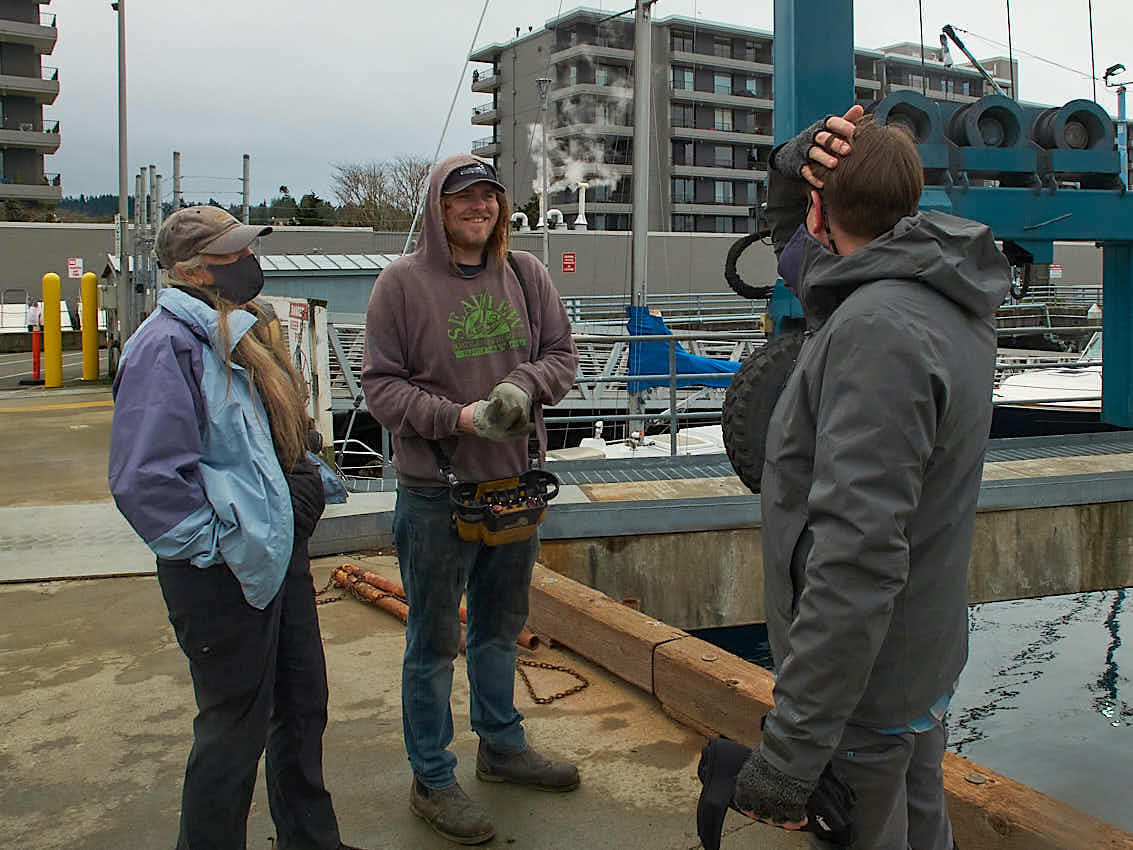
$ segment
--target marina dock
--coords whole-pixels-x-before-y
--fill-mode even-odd
[[[572,668],[591,682],[588,689],[543,707],[518,684],[517,699],[535,744],[580,764],[584,784],[576,794],[556,796],[480,784],[471,776],[476,737],[467,728],[467,689],[459,669],[454,695],[460,780],[495,816],[499,834],[490,846],[695,848],[696,761],[707,732],[754,742],[771,694],[771,674],[686,633],[697,620],[733,598],[750,613],[761,607],[757,501],[711,456],[659,462],[648,478],[613,469],[563,468],[564,496],[553,505],[533,592],[531,626],[554,643],[526,657]],[[3,753],[0,831],[21,848],[163,846],[175,832],[181,771],[191,738],[192,696],[187,671],[165,617],[149,551],[122,520],[106,491],[105,469],[112,401],[105,387],[7,393],[0,401],[0,430],[10,446],[0,498],[0,619],[4,624],[0,719],[8,733]],[[1034,443],[989,455],[977,540],[1007,540],[1004,529],[1049,529],[1034,545],[1080,565],[1049,560],[1045,573],[1033,571],[1034,550],[992,553],[1002,569],[988,573],[974,557],[972,585],[982,599],[1131,585],[1129,506],[1133,501],[1133,446],[1118,435],[1092,435],[1093,444],[1051,452]],[[349,598],[319,607],[332,686],[325,769],[347,840],[371,847],[439,848],[443,842],[407,810],[408,770],[401,742],[399,672],[404,630],[395,619]],[[950,754],[946,762],[947,788],[961,846],[999,848],[1133,847],[1133,835],[976,764]],[[372,493],[329,508],[312,547],[324,555],[313,567],[316,585],[323,588],[333,568],[347,561],[395,577],[396,562],[386,549],[394,493]],[[805,839],[729,816],[724,847],[803,847]],[[271,826],[261,777],[250,820],[249,847],[270,848]],[[680,558],[697,585],[716,589],[691,605],[688,586],[663,593],[657,584]],[[574,682],[559,672],[536,670],[531,681],[539,694],[553,693]],[[1028,562],[1029,587],[1008,582],[1017,562]],[[658,612],[665,596],[686,599],[683,611]],[[642,613],[615,602],[625,596],[638,597]],[[728,571],[711,577],[702,571],[721,566]],[[1061,549],[1051,547],[1051,536],[1065,538]]]

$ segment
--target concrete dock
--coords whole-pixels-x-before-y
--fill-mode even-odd
[[[112,405],[104,387],[0,393],[0,433],[8,450],[0,474],[0,658],[0,844],[18,849],[171,847],[177,830],[179,788],[195,712],[186,663],[169,628],[149,552],[119,516],[105,487],[106,452]],[[573,565],[582,564],[601,578],[610,563],[629,563],[666,542],[672,550],[682,522],[671,518],[669,534],[641,530],[632,501],[700,500],[723,520],[750,504],[713,477],[700,485],[685,479],[622,491],[577,483],[559,512],[557,538],[544,547],[545,561],[560,572],[544,574],[538,590],[560,607],[542,608],[549,630],[574,593],[578,643],[535,651],[534,659],[571,667],[591,681],[587,690],[544,706],[534,704],[520,681],[516,696],[533,744],[556,757],[579,762],[583,787],[561,796],[481,783],[472,774],[476,740],[467,723],[467,687],[460,658],[453,698],[459,781],[493,814],[498,835],[487,847],[695,848],[696,763],[706,728],[749,740],[770,695],[770,675],[721,651],[712,652],[650,610],[650,620],[568,580]],[[405,630],[394,618],[349,598],[319,607],[332,689],[324,768],[347,842],[370,848],[451,847],[407,810],[409,771],[401,741],[399,670]],[[978,766],[952,758],[949,788],[963,848],[1133,847],[1133,837],[987,770],[978,784],[969,778]],[[327,510],[319,546],[342,553],[315,561],[314,581],[321,589],[334,566],[348,561],[393,576],[397,566],[390,555],[334,548],[366,525],[377,542],[387,535],[391,494],[378,493]],[[745,569],[757,568],[758,527],[749,525],[730,531],[701,531],[688,545],[700,548],[696,566],[734,556]],[[806,847],[803,837],[729,816],[724,847]],[[619,509],[631,535],[568,542],[571,515]],[[249,848],[270,848],[273,834],[261,777],[249,819]],[[1098,517],[1118,554],[1133,534],[1123,512]],[[573,683],[565,674],[538,670],[531,677],[538,694],[552,693]],[[1081,459],[1083,480],[1120,476]],[[628,585],[645,579],[641,570],[623,573]],[[1105,464],[1121,466],[1113,450]],[[1026,467],[999,470],[1024,476]]]

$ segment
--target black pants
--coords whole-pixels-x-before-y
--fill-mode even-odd
[[[328,685],[306,542],[298,540],[283,585],[273,601],[262,612],[248,604],[234,575],[224,564],[200,569],[184,561],[158,560],[158,578],[179,644],[188,658],[198,709],[183,788],[178,850],[245,850],[246,824],[261,754],[266,750],[266,774],[270,811],[278,834],[277,850],[337,850],[339,843],[337,820],[322,775],[322,737],[327,721]]]

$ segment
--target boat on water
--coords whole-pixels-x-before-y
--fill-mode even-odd
[[[1102,333],[1096,332],[1075,362],[1054,368],[1028,370],[1007,376],[999,382],[993,392],[994,408],[991,437],[1017,437],[1109,431],[1119,429],[1101,420],[1102,374]]]

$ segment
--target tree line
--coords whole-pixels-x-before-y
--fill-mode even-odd
[[[322,226],[358,226],[391,231],[404,231],[409,229],[420,201],[427,192],[431,163],[427,158],[406,155],[384,160],[336,163],[332,165],[332,189],[336,203],[322,198],[312,191],[295,198],[285,185],[279,187],[278,195],[249,207],[249,221],[255,224]],[[114,194],[84,195],[64,197],[55,207],[55,220],[70,222],[111,222],[118,211],[118,196]],[[237,217],[242,215],[241,205],[210,198],[207,203],[224,208]],[[166,216],[173,211],[172,203],[165,202],[162,211]],[[134,198],[130,196],[128,204],[130,217],[134,215]]]

